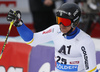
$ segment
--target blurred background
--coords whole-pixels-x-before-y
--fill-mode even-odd
[[[100,1],[98,0],[55,0],[53,1],[55,6],[53,9],[54,14],[55,12],[55,11],[59,6],[65,2],[73,2],[77,4],[78,4],[82,11],[82,15],[80,20],[79,27],[80,28],[87,33],[93,37],[98,38],[100,38]],[[36,14],[32,14],[32,8],[33,8],[31,4],[35,4],[33,3],[29,3],[32,1],[30,0],[0,0],[0,32],[1,30],[0,35],[6,35],[8,29],[7,29],[9,25],[9,24],[6,19],[7,14],[10,9],[16,10],[20,10],[22,13],[22,19],[27,26],[34,32],[35,32],[34,21],[34,15]],[[15,27],[14,26],[12,32],[11,30],[10,36],[18,36],[18,35],[17,31]],[[32,5],[36,8],[39,8],[35,5]],[[44,18],[43,15],[42,18]],[[39,4],[41,3],[36,3]],[[46,8],[45,9],[46,11]]]
[[[82,11],[82,15],[80,20],[79,27],[80,28],[87,33],[93,37],[98,38],[100,38],[100,1],[98,0],[55,0],[54,3],[55,7],[53,9],[54,14],[55,12],[55,11],[59,6],[65,2],[73,2],[79,5]],[[8,29],[9,24],[6,19],[7,14],[10,9],[16,10],[20,10],[22,13],[22,19],[27,26],[33,31],[35,31],[34,22],[34,13],[32,16],[32,11],[31,7],[32,9],[31,5],[32,6],[30,2],[32,1],[30,0],[0,0],[0,32],[1,30],[0,35],[6,35],[6,34],[8,30],[7,27]],[[15,27],[13,27],[13,29],[10,34],[10,36],[18,36],[18,35],[17,31]],[[34,6],[34,7],[38,8],[35,6]],[[44,18],[43,16],[42,18]],[[41,26],[40,27],[41,29]]]
[[[37,32],[35,23],[36,21],[35,14],[33,14],[34,12],[35,11],[31,9],[33,8],[32,5],[33,3],[34,8],[37,8],[35,12],[37,13],[38,12],[42,12],[40,13],[44,12],[47,13],[51,10],[53,10],[54,16],[51,16],[55,18],[55,10],[61,5],[66,2],[70,2],[78,4],[81,9],[82,13],[82,14],[78,27],[84,31],[91,36],[94,42],[96,47],[97,61],[98,67],[100,63],[100,56],[99,58],[100,54],[100,0],[53,0],[52,2],[48,2],[49,1],[47,0],[47,2],[44,2],[46,0],[41,0],[41,3],[43,3],[43,6],[47,8],[43,8],[45,9],[43,10],[41,6],[39,7],[36,6],[41,4],[39,3],[38,3],[34,5],[35,4],[30,1],[32,0],[0,0],[0,38],[1,36],[0,40],[1,39],[0,41],[5,41],[3,40],[2,39],[2,38],[4,35],[5,37],[8,31],[9,26],[9,22],[7,22],[6,17],[9,10],[12,9],[16,11],[16,10],[20,10],[22,14],[22,19],[25,25],[29,28],[34,32]],[[15,27],[13,26],[9,36],[11,37],[15,37],[19,36],[19,35]],[[53,5],[53,8],[47,11],[47,9],[50,5],[50,4]],[[42,18],[45,20],[43,21],[47,21],[45,16],[42,15],[41,19]],[[40,30],[40,31],[46,28],[47,27],[48,27],[51,25],[47,26]],[[57,23],[55,21],[50,24],[53,25],[53,23]],[[37,17],[38,21],[40,21],[39,17],[38,19]],[[49,15],[47,19],[50,18]],[[37,9],[41,9],[42,10],[37,10]],[[42,28],[40,27],[42,26],[38,27],[38,28]],[[39,0],[35,0],[37,1]],[[44,24],[43,26],[45,26]]]

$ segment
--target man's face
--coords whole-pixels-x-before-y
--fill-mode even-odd
[[[71,28],[71,20],[69,19],[58,17],[56,15],[56,20],[60,27],[60,28],[63,33],[67,33]]]
[[[59,24],[61,32],[63,33],[67,33],[71,28],[71,25],[66,27],[62,24]]]

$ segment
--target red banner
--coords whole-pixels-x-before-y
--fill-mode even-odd
[[[8,7],[10,4],[13,4],[15,8],[16,6],[16,1],[0,1],[0,5],[3,4]]]
[[[30,52],[32,48],[32,47],[24,43],[10,42],[8,42],[5,47],[2,57],[0,60],[0,72],[28,72],[29,58]],[[0,52],[1,52],[4,42],[0,42]]]

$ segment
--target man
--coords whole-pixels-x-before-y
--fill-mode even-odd
[[[53,0],[29,0],[30,11],[31,11],[34,23],[33,25],[35,29],[35,32],[38,32],[43,30],[47,28],[48,27],[49,27],[54,24],[56,23],[56,19],[54,18],[56,18],[54,12],[53,11],[55,8],[55,1]]]
[[[14,24],[17,28],[18,31],[20,35],[26,43],[32,46],[35,46],[41,43],[47,42],[53,40],[53,41],[55,45],[55,60],[56,64],[55,71],[58,72],[96,72],[96,63],[95,48],[94,44],[90,36],[88,35],[77,27],[81,14],[81,10],[80,9],[76,4],[72,3],[66,3],[61,6],[61,7],[57,9],[56,14],[57,22],[58,24],[50,27],[43,31],[37,33],[33,33],[30,29],[28,29],[22,21],[21,19],[21,15],[20,11],[16,11],[16,13],[13,12],[15,11],[10,10],[8,14],[7,19],[9,21],[15,20]]]

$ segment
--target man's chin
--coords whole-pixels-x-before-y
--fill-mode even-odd
[[[64,30],[61,30],[62,33],[68,33]]]
[[[68,32],[64,29],[61,29],[60,27],[60,29],[62,33],[66,33]]]

